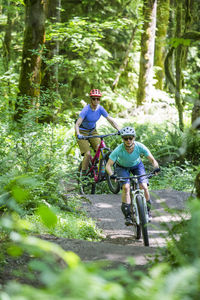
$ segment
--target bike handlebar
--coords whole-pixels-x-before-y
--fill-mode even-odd
[[[117,133],[113,133],[102,135],[94,135],[88,136],[84,136],[80,139],[86,139],[84,140],[91,138],[101,138],[102,139],[106,137],[111,136],[119,135],[118,131]]]
[[[156,175],[156,173],[160,172],[160,168],[156,168],[156,169],[147,174],[138,175],[134,175],[126,177],[117,177],[115,178],[119,181],[125,181],[125,179],[129,179],[133,181],[140,178],[146,176],[144,177],[151,178]]]

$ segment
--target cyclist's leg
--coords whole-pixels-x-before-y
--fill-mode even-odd
[[[88,169],[90,156],[90,145],[88,141],[88,140],[77,139],[77,141],[82,157],[83,155],[82,168],[83,173],[84,171],[85,173],[87,169]],[[80,130],[80,134],[87,136],[89,132],[87,131]]]
[[[130,226],[128,225],[133,225],[133,221],[131,215],[131,207],[130,190],[130,180],[128,179],[122,183],[122,202],[121,209],[123,214],[125,218],[125,225]],[[130,173],[129,173],[128,169],[117,166],[116,168],[116,172],[118,177],[128,177]]]
[[[92,138],[90,139],[89,140],[90,144],[94,151],[98,151],[97,150],[99,146],[101,141],[100,138]],[[93,130],[90,134],[91,135],[98,135],[98,132],[95,130],[97,129]]]

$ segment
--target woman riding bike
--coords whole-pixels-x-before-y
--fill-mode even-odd
[[[83,140],[84,136],[93,135],[98,135],[96,128],[96,122],[99,120],[101,116],[105,117],[112,126],[119,131],[119,127],[115,121],[111,118],[106,110],[100,105],[100,101],[102,94],[99,89],[92,89],[90,92],[90,104],[86,105],[81,111],[77,120],[75,124],[75,128],[76,136],[78,140],[78,143],[81,153],[84,157],[82,163],[82,174],[86,173],[87,168],[88,169],[90,153],[90,146],[96,151],[100,142],[100,138],[92,138],[88,140]]]
[[[106,165],[106,170],[109,175],[114,178],[116,176],[112,172],[112,167],[115,162],[116,164],[116,169],[117,177],[130,177],[130,172],[135,175],[141,175],[146,173],[145,169],[140,156],[142,154],[147,157],[152,164],[155,169],[159,169],[158,163],[153,156],[147,147],[141,143],[135,141],[136,134],[134,128],[130,127],[125,127],[120,131],[123,141],[123,143],[116,147],[110,155],[108,161]],[[122,202],[121,209],[125,217],[125,226],[134,225],[131,217],[131,210],[130,187],[130,180],[126,179],[122,184]],[[151,218],[150,212],[151,204],[150,195],[148,189],[148,179],[144,177],[139,178],[140,188],[144,190],[144,195],[146,199],[149,215]]]

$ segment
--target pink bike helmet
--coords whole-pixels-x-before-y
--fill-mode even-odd
[[[90,92],[90,97],[101,97],[102,95],[102,94],[99,89],[92,89]]]

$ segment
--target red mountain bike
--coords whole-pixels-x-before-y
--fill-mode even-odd
[[[109,175],[107,174],[105,170],[105,166],[109,158],[109,156],[111,152],[110,148],[106,147],[106,145],[103,139],[106,137],[118,135],[118,133],[112,133],[110,134],[101,135],[89,136],[84,136],[83,139],[100,138],[101,140],[100,144],[94,156],[95,157],[90,156],[89,165],[89,167],[85,175],[83,177],[82,170],[82,162],[80,163],[78,171],[78,181],[79,189],[81,194],[95,194],[96,184],[103,181],[107,181],[109,188],[113,193],[117,194],[120,190],[120,184],[115,179],[111,179]],[[115,165],[112,167],[115,168]],[[114,174],[114,169],[113,172]]]

